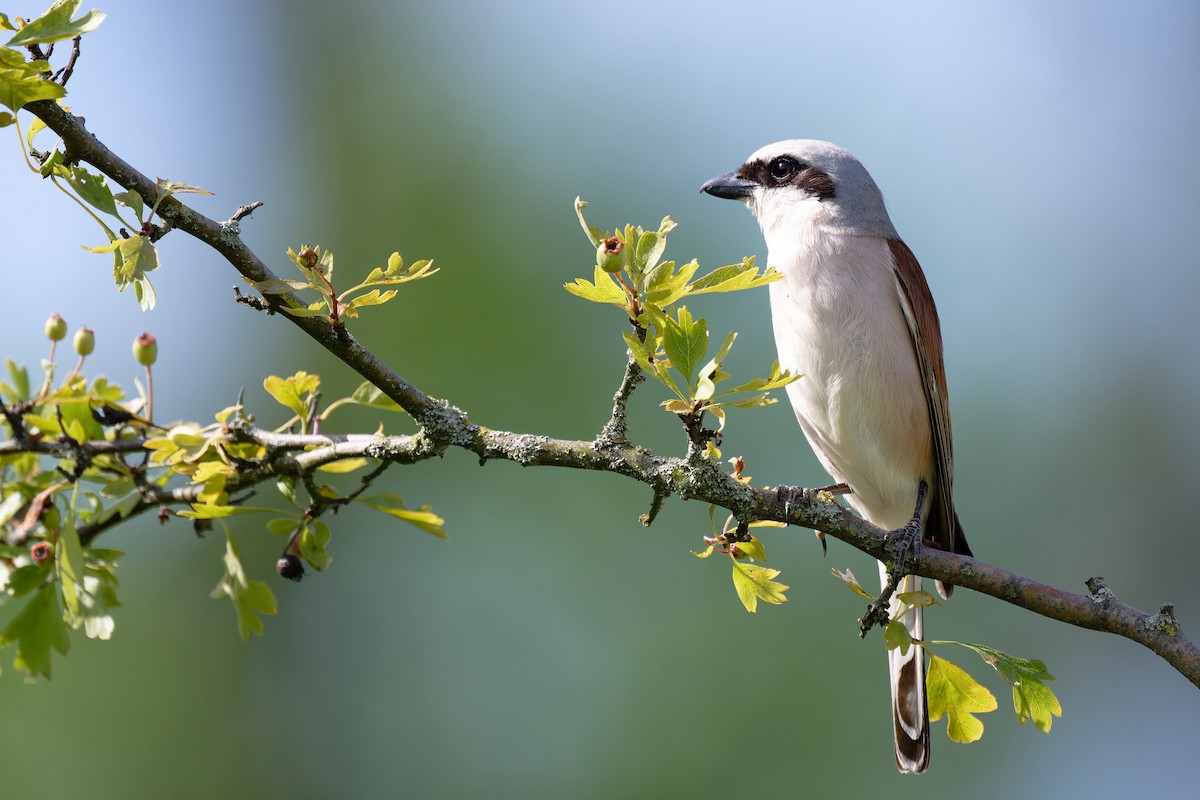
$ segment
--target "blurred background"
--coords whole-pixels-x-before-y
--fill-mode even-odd
[[[104,26],[86,38],[68,101],[102,140],[145,173],[196,183],[216,193],[194,205],[219,220],[253,199],[265,203],[242,227],[246,242],[280,271],[286,247],[315,242],[333,248],[344,281],[400,251],[409,259],[434,257],[442,272],[361,319],[354,333],[419,387],[455,402],[486,426],[590,440],[605,421],[624,361],[619,312],[571,298],[560,286],[593,267],[570,204],[582,194],[596,226],[677,220],[667,256],[713,268],[764,250],[755,222],[742,207],[699,194],[699,185],[766,143],[793,136],[832,139],[858,155],[882,186],[897,227],[923,264],[940,309],[955,420],[958,506],[977,556],[1073,591],[1100,574],[1122,599],[1148,611],[1171,601],[1194,640],[1200,631],[1194,500],[1200,475],[1200,261],[1196,254],[1200,169],[1200,10],[1190,2],[784,3],[337,2],[173,4],[108,0]],[[969,783],[973,797],[1183,795],[1194,784],[1200,693],[1157,657],[1122,639],[1064,626],[965,591],[927,618],[932,637],[976,641],[1047,662],[1066,712],[1048,736],[1014,721],[1007,688],[969,652],[942,653],[986,682],[1001,702],[979,744],[956,746],[935,723],[932,772],[903,780],[892,766],[885,659],[879,640],[858,641],[855,624],[864,604],[830,578],[831,565],[871,578],[874,565],[835,540],[826,559],[806,529],[767,533],[769,560],[791,587],[788,604],[743,612],[722,559],[692,559],[708,526],[705,506],[670,500],[652,529],[639,526],[650,491],[616,476],[519,467],[452,452],[439,461],[391,470],[381,484],[446,517],[445,543],[367,510],[335,518],[331,569],[293,586],[272,572],[281,543],[253,518],[234,526],[250,573],[269,582],[281,605],[263,637],[242,643],[229,602],[207,599],[222,570],[223,535],[197,540],[186,524],[138,520],[102,540],[125,551],[116,635],[106,644],[75,636],[52,681],[25,686],[7,651],[0,686],[0,758],[8,797],[440,797],[704,798],[947,794]],[[144,329],[159,337],[157,418],[208,420],[243,388],[262,422],[274,419],[261,379],[302,369],[322,374],[327,399],[349,392],[359,381],[288,325],[232,303],[232,268],[181,234],[164,239],[155,312],[112,290],[110,258],[82,251],[104,236],[72,203],[28,174],[11,137],[0,167],[7,304],[0,318],[2,353],[34,368],[47,351],[41,325],[52,311],[98,331],[93,369],[130,385],[137,372],[128,345]],[[825,483],[785,402],[758,412],[733,413],[724,453],[744,456],[757,483]],[[717,337],[736,329],[735,376],[761,374],[774,358],[765,291],[695,302]],[[634,395],[633,438],[669,453],[683,450],[682,434],[649,385]],[[376,416],[348,414],[342,430],[374,430]],[[31,17],[40,4],[1,9]]]

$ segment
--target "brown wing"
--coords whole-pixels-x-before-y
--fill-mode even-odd
[[[894,259],[898,293],[912,339],[928,408],[934,455],[934,484],[931,488],[931,506],[924,534],[947,550],[969,555],[970,551],[953,506],[953,454],[951,428],[940,325],[933,299],[921,267],[910,249],[900,239],[889,239],[888,244]]]

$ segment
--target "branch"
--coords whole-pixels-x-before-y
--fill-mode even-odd
[[[624,437],[624,404],[636,383],[637,371],[630,366],[614,401],[614,414],[595,443],[486,429],[470,422],[466,413],[443,400],[430,397],[404,379],[355,341],[343,326],[323,317],[299,317],[281,314],[335,356],[402,406],[422,428],[416,435],[397,437],[301,437],[319,448],[296,455],[285,451],[231,480],[229,491],[241,491],[269,477],[298,473],[344,457],[367,456],[395,463],[413,463],[442,453],[449,445],[469,450],[482,459],[505,459],[527,466],[550,466],[607,471],[624,475],[653,487],[657,506],[668,494],[729,508],[740,520],[790,521],[821,531],[886,562],[893,559],[887,548],[888,534],[816,492],[805,492],[803,502],[786,504],[777,491],[749,487],[706,459],[665,457],[627,442]],[[1090,596],[1067,592],[972,558],[926,548],[907,556],[903,571],[984,593],[1047,617],[1081,627],[1115,633],[1153,650],[1200,688],[1200,650],[1184,636],[1169,604],[1151,615],[1120,602],[1097,578],[1089,582]],[[126,189],[136,191],[150,207],[159,200],[156,184],[117,156],[84,128],[81,121],[51,101],[36,101],[25,106],[63,139],[68,159],[86,161]],[[277,278],[240,239],[236,230],[241,211],[226,223],[217,223],[171,197],[159,204],[159,213],[169,227],[181,230],[211,246],[250,282]],[[200,487],[149,490],[133,513],[141,513],[163,503],[185,503],[194,499]],[[283,307],[286,295],[265,295],[268,310]],[[91,541],[104,527],[79,529],[81,541]],[[230,435],[258,435],[265,444],[270,438],[263,433],[243,432]]]

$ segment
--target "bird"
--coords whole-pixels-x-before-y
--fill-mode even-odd
[[[792,139],[761,147],[736,170],[706,181],[701,190],[716,197],[743,201],[757,218],[768,250],[767,263],[783,275],[769,286],[772,324],[780,366],[802,377],[785,387],[805,437],[828,474],[849,487],[848,501],[864,519],[888,531],[899,531],[919,512],[921,538],[944,550],[971,556],[953,501],[953,446],[940,325],[933,298],[920,264],[894,228],[878,185],[858,159],[841,146],[820,140]],[[924,657],[919,646],[888,650],[896,764],[901,773],[922,773],[928,768],[930,743]],[[915,606],[900,618],[912,637],[923,640],[923,608]],[[906,575],[896,593],[920,590],[921,578]],[[893,619],[903,605],[894,595],[888,610]],[[880,562],[881,584],[887,585],[887,568]],[[948,597],[952,587],[938,583],[939,592]]]

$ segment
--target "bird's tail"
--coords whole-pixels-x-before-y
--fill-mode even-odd
[[[902,773],[922,773],[928,768],[930,739],[926,694],[926,683],[923,650],[912,645],[904,655],[898,648],[887,651],[888,655],[894,730],[896,764]],[[923,607],[915,606],[900,619],[913,639],[923,639]],[[921,577],[905,576],[897,590],[897,594],[921,590]],[[903,605],[894,595],[888,611],[893,619]],[[880,563],[881,584],[886,587],[887,579],[886,567]]]

